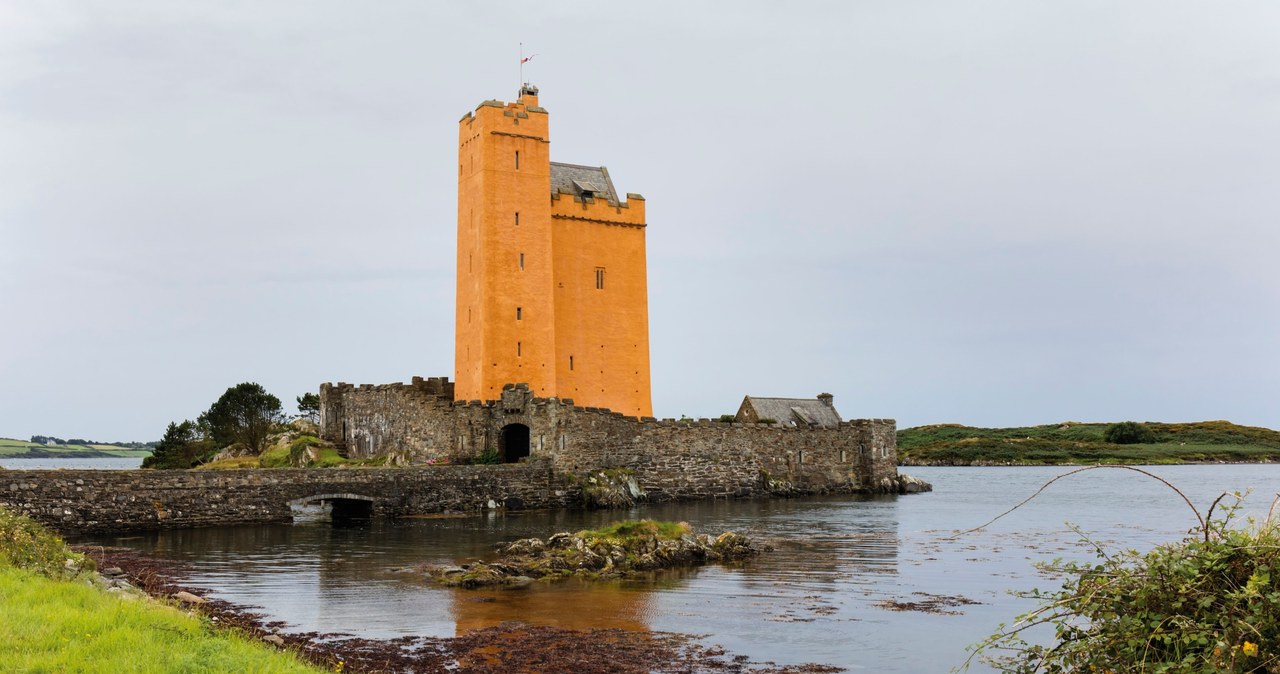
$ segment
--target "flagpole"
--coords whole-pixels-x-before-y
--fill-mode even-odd
[[[523,89],[523,64],[524,66],[523,47],[522,42],[519,43],[520,49],[519,78],[520,80],[517,90],[519,94]]]

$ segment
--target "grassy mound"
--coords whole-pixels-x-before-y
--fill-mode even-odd
[[[1112,444],[1105,441],[1106,430],[1113,424],[1067,422],[1060,424],[1011,428],[978,428],[952,424],[925,426],[901,430],[897,435],[899,458],[904,465],[1042,465],[1112,463],[1166,464],[1190,462],[1259,462],[1280,461],[1280,432],[1265,428],[1241,426],[1224,420],[1191,423],[1145,423],[1151,441],[1140,444]]]
[[[236,456],[227,458],[221,458],[199,466],[198,470],[215,470],[257,468],[295,468],[299,467],[326,468],[376,465],[376,462],[369,460],[350,460],[342,457],[331,444],[312,435],[305,434],[295,437],[286,435],[259,455]]]

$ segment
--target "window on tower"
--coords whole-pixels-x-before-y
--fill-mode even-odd
[[[522,320],[522,308],[517,306],[516,311],[516,320]]]
[[[515,151],[515,169],[519,171],[520,163],[520,155],[519,151]]]
[[[522,272],[524,269],[524,254],[520,252],[519,257],[519,268]]]
[[[519,226],[519,212],[515,212],[514,217],[514,224],[515,226]]]
[[[605,273],[605,269],[602,267],[597,267],[595,270],[595,285],[596,289],[604,289]]]

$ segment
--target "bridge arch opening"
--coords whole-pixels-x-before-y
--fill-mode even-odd
[[[502,463],[514,463],[530,455],[530,430],[527,425],[516,423],[502,427],[499,445],[499,458]]]
[[[294,522],[321,521],[328,521],[336,525],[358,524],[372,519],[375,513],[375,499],[369,496],[347,493],[333,493],[329,494],[319,494],[293,500],[289,502]]]
[[[372,500],[341,498],[336,498],[329,501],[331,505],[330,518],[335,523],[341,523],[373,519],[374,504]]]

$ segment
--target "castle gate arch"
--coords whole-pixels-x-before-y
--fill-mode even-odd
[[[530,429],[526,424],[514,423],[502,427],[499,442],[499,458],[502,463],[514,463],[530,455]]]

